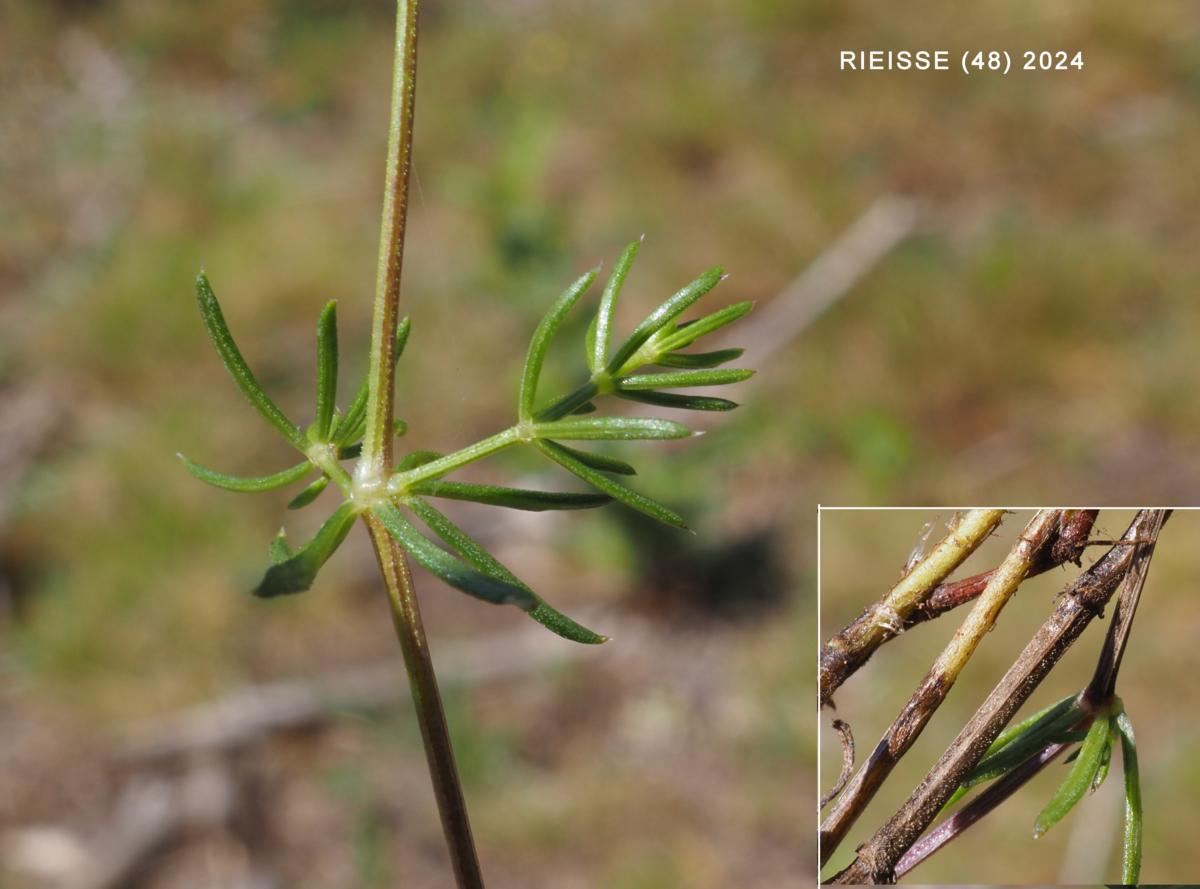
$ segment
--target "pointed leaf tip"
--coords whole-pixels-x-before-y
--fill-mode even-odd
[[[521,589],[529,595],[527,603],[516,603],[534,619],[556,634],[571,641],[587,644],[599,644],[607,638],[583,626],[551,606],[535,593],[522,581],[446,516],[421,497],[411,497],[406,504],[439,538],[482,574],[496,582]]]
[[[303,452],[307,446],[304,436],[264,391],[247,364],[230,332],[215,294],[203,272],[196,278],[196,297],[205,328],[225,367],[244,396],[261,416],[279,431],[288,442]]]
[[[225,474],[208,468],[191,460],[180,452],[177,456],[188,472],[196,478],[208,484],[227,490],[246,493],[256,493],[280,488],[300,480],[315,468],[307,460],[274,474],[256,477],[244,477]]]
[[[357,508],[351,502],[345,502],[324,522],[312,539],[297,550],[292,551],[287,544],[283,529],[270,545],[271,566],[258,586],[252,593],[262,599],[301,592],[310,588],[320,569],[346,537],[357,515]]]
[[[538,383],[549,345],[573,305],[591,285],[600,270],[595,268],[580,276],[561,294],[535,330],[528,349],[523,369],[518,398],[518,415],[524,421],[531,420]]]

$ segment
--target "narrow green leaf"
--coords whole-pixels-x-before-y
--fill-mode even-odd
[[[271,556],[274,564],[269,568],[259,586],[253,591],[256,596],[267,598],[301,592],[310,588],[319,570],[346,537],[357,515],[355,504],[346,501],[322,525],[313,538],[298,550],[292,551],[287,545],[282,532],[271,545]]]
[[[1094,792],[1101,786],[1109,773],[1113,746],[1117,742],[1119,735],[1115,719],[1109,719],[1109,731],[1108,740],[1103,749],[1099,767],[1088,792]]]
[[[1070,737],[1064,737],[1080,719],[1082,713],[1076,702],[1076,696],[1072,695],[1001,734],[961,785],[968,789],[979,783],[999,777],[1021,764],[1050,744],[1061,743]]]
[[[641,245],[640,239],[629,244],[620,255],[604,287],[598,312],[595,319],[595,331],[588,344],[588,367],[593,374],[604,368],[611,335],[612,321],[618,296]]]
[[[562,492],[551,492],[439,480],[427,480],[410,487],[413,493],[459,500],[469,501],[529,511],[588,509],[602,506],[612,501],[610,496],[601,494]]]
[[[521,421],[527,421],[532,418],[538,382],[549,344],[573,305],[592,283],[598,273],[598,267],[582,275],[564,291],[538,325],[532,338],[524,365],[518,400],[518,411]]]
[[[619,380],[619,389],[630,391],[723,385],[741,382],[753,376],[755,371],[746,369],[730,369],[722,370],[703,369],[663,373],[633,375]]]
[[[303,452],[308,447],[301,432],[263,390],[241,354],[229,330],[218,302],[205,274],[200,272],[196,281],[197,300],[204,325],[228,372],[251,405],[294,446]]]
[[[614,474],[632,476],[637,474],[636,469],[629,463],[612,457],[570,447],[557,442],[556,443],[559,448],[589,468]]]
[[[1096,716],[1081,747],[1078,757],[1072,765],[1068,774],[1051,799],[1036,819],[1033,834],[1037,839],[1062,819],[1089,790],[1099,768],[1104,746],[1108,743],[1109,735],[1108,716]]]
[[[328,476],[322,476],[309,485],[287,504],[288,510],[296,510],[308,505],[317,499],[317,498],[325,489],[330,481]]]
[[[228,490],[240,492],[262,492],[286,486],[302,479],[315,468],[307,460],[289,468],[273,474],[259,477],[238,477],[217,472],[192,461],[181,453],[177,455],[189,473],[198,479],[212,485]]]
[[[681,424],[667,420],[652,418],[620,417],[601,417],[560,420],[552,422],[538,423],[535,428],[539,437],[568,440],[661,440],[685,438],[691,436],[692,432]]]
[[[597,408],[593,402],[589,401],[572,411],[570,415],[574,416],[590,414],[596,412]]]
[[[738,408],[738,403],[722,398],[661,392],[639,391],[627,391],[619,387],[616,393],[618,397],[628,400],[667,408],[708,411],[728,411]]]
[[[319,316],[317,331],[317,375],[316,418],[314,422],[314,430],[318,441],[328,441],[331,435],[336,396],[338,369],[338,341],[336,313],[336,300],[330,300]]]
[[[592,373],[596,372],[597,368],[591,366],[592,358],[594,352],[597,332],[598,320],[598,316],[594,316],[589,323],[585,335],[585,353],[589,369]]]
[[[537,598],[523,586],[490,577],[474,569],[424,536],[403,515],[395,505],[388,503],[379,503],[372,507],[372,511],[401,546],[410,553],[417,562],[452,587],[475,597],[494,604],[513,604],[527,611],[533,610]]]
[[[679,515],[655,501],[628,488],[605,475],[593,469],[573,456],[571,452],[555,442],[546,440],[537,440],[532,443],[547,456],[577,476],[598,489],[630,507],[664,523],[685,530],[690,530]]]
[[[1119,712],[1114,720],[1122,740],[1123,765],[1125,793],[1122,882],[1127,885],[1138,885],[1142,852],[1142,810],[1136,742],[1131,722],[1125,712]]]
[[[365,422],[368,397],[368,380],[365,376],[347,412],[338,422],[333,433],[333,440],[339,443],[353,442],[360,438],[365,430]],[[406,316],[397,325],[395,353],[398,360],[403,353],[411,330],[411,320]]]
[[[736,303],[689,323],[680,326],[662,341],[661,345],[664,352],[672,352],[690,345],[700,338],[739,319],[751,311],[755,305],[751,300]]]
[[[533,599],[533,607],[527,610],[530,616],[558,635],[570,640],[586,644],[597,644],[607,641],[607,637],[600,635],[581,625],[555,609],[538,596],[525,584],[446,516],[421,498],[415,497],[406,501],[407,505],[433,532],[467,561],[486,575],[499,582],[515,585],[527,591]]]
[[[718,266],[709,270],[682,288],[651,313],[638,325],[630,336],[618,349],[606,366],[607,371],[611,374],[617,374],[625,364],[650,337],[672,321],[693,304],[716,286],[723,276],[723,268]]]
[[[539,422],[557,420],[569,415],[576,413],[578,409],[589,403],[599,392],[599,388],[594,382],[590,381],[579,388],[563,396],[556,401],[536,413],[533,419]]]
[[[362,447],[361,441],[351,444],[338,447],[338,459],[350,459],[358,457],[361,453]]]
[[[1071,694],[1033,714],[1018,724],[1007,727],[988,748],[984,756],[993,754],[1027,731],[1042,723],[1056,719],[1068,710],[1077,698],[1077,694]]]
[[[741,357],[744,353],[744,349],[738,348],[727,349],[701,353],[686,353],[674,352],[660,355],[655,363],[662,366],[699,369],[716,367]]]
[[[395,470],[397,472],[408,471],[442,457],[440,453],[427,450],[417,450],[407,454],[396,463]]]

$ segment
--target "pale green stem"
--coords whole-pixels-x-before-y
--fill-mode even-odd
[[[398,0],[391,110],[386,167],[386,179],[368,373],[368,399],[362,453],[355,470],[355,489],[370,492],[383,486],[392,469],[393,397],[399,298],[411,162],[417,50],[418,0]],[[483,884],[445,716],[405,553],[372,514],[363,514],[387,588],[395,628],[404,657],[417,718],[457,885],[462,889],[481,889]]]
[[[949,534],[895,584],[892,589],[823,646],[820,656],[820,701],[823,706],[845,679],[881,645],[901,630],[905,620],[930,593],[939,584],[982,544],[1000,523],[1005,511],[997,509],[975,509],[967,512],[959,519]]]
[[[380,240],[368,375],[368,401],[362,454],[356,471],[359,475],[379,482],[386,478],[392,464],[393,400],[396,334],[411,162],[417,52],[417,0],[398,0],[391,110],[387,154],[385,190]]]

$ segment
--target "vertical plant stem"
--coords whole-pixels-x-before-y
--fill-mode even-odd
[[[393,621],[403,654],[435,794],[457,883],[460,889],[481,889],[483,882],[441,699],[429,652],[420,612],[405,554],[376,517],[367,512],[364,519],[372,539],[387,588]]]
[[[416,73],[418,0],[398,0],[386,175],[368,374],[368,396],[362,453],[356,468],[356,486],[360,495],[386,495],[386,482],[392,470],[393,399],[399,300],[411,162]],[[412,697],[457,885],[462,889],[482,889],[483,883],[442,702],[405,553],[373,514],[366,512],[363,517],[371,537],[387,589],[394,624],[406,666]]]
[[[418,0],[398,0],[391,108],[386,166],[386,176],[368,374],[368,406],[362,456],[358,466],[360,481],[384,482],[392,466],[393,389],[395,360],[395,339],[409,191],[416,75]]]

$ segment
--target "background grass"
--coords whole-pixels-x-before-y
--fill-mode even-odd
[[[404,302],[415,324],[397,388],[412,447],[447,450],[508,422],[521,353],[537,316],[570,278],[646,233],[620,318],[625,325],[703,267],[722,261],[733,274],[714,298],[770,300],[878,196],[902,191],[925,202],[928,224],[748,385],[741,411],[683,450],[635,452],[644,490],[682,508],[702,533],[697,542],[652,535],[617,512],[522,525],[468,514],[518,571],[556,603],[638,613],[652,634],[587,653],[563,672],[461,693],[453,714],[485,862],[494,885],[773,885],[812,871],[809,702],[814,503],[1191,501],[1200,487],[1195,442],[1196,232],[1200,15],[1187,3],[981,3],[971,7],[803,2],[551,4],[545,2],[429,4],[422,33],[415,176]],[[287,496],[244,498],[198,486],[173,460],[177,449],[229,472],[269,471],[287,456],[233,391],[203,336],[189,288],[197,268],[207,269],[246,354],[284,408],[299,416],[311,401],[312,325],[325,298],[340,298],[346,374],[365,345],[376,248],[392,6],[291,0],[222,0],[206,4],[0,0],[0,176],[0,415],[7,442],[39,424],[44,430],[3,489],[0,564],[11,612],[0,624],[0,704],[6,724],[31,727],[0,768],[0,826],[66,821],[83,832],[95,825],[106,792],[77,793],[113,730],[247,683],[395,657],[370,556],[356,533],[310,595],[266,605],[246,598]],[[403,703],[375,729],[351,719],[330,742],[288,760],[301,823],[288,823],[290,866],[328,886],[387,881],[402,866],[413,885],[440,885],[443,854]],[[1085,71],[1000,77],[836,72],[840,48],[1083,49]],[[435,647],[520,625],[521,616],[468,602],[420,579]],[[554,483],[555,473],[518,457],[478,476]],[[14,409],[25,392],[42,393],[50,417]],[[314,527],[315,515],[286,516],[294,539]],[[562,343],[583,339],[578,318]]]

